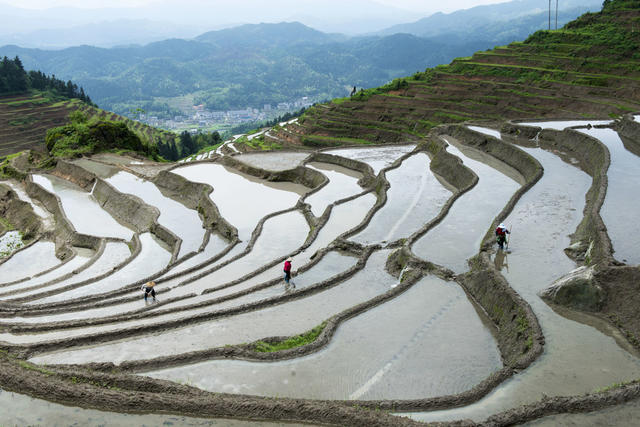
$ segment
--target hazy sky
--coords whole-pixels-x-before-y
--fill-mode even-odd
[[[64,6],[71,6],[81,8],[126,7],[132,7],[151,4],[159,0],[0,0],[0,3],[9,4],[16,7],[37,9],[50,8]],[[475,6],[505,2],[506,0],[449,0],[445,2],[441,1],[427,0],[372,0],[378,3],[422,13],[432,13],[438,11],[450,12],[456,10],[468,8]],[[210,3],[218,3],[223,4],[230,0],[214,0]],[[176,4],[186,3],[191,2],[188,0],[176,1]],[[320,0],[300,0],[300,4],[306,1],[311,2],[315,2]]]

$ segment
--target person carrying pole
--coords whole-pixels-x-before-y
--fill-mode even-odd
[[[501,250],[503,250],[506,243],[508,244],[507,241],[507,234],[510,234],[510,232],[503,223],[500,223],[496,229],[495,232],[496,238],[496,242]]]

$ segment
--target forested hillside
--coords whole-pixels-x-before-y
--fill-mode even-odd
[[[85,93],[83,88],[78,86],[70,80],[65,82],[52,76],[48,76],[40,71],[32,71],[26,72],[20,58],[17,56],[12,60],[5,56],[0,63],[0,95],[13,94],[20,94],[32,89],[44,91],[52,91],[54,94],[68,98],[76,98],[89,104],[93,104],[90,98]]]

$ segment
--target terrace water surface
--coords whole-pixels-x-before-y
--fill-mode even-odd
[[[337,237],[361,223],[367,213],[376,202],[376,198],[370,192],[353,200],[335,205],[332,210],[329,219],[319,232],[312,244],[306,249],[293,257],[293,273],[299,268],[310,262],[312,256],[319,250],[327,246]],[[255,275],[236,285],[194,298],[190,298],[157,307],[161,310],[180,307],[221,297],[243,291],[265,282],[282,276],[282,263],[278,264],[261,273]],[[139,309],[142,305],[142,301],[135,303],[128,303],[90,311],[98,316],[107,316]],[[202,269],[185,276],[174,279],[158,286],[158,298],[164,299],[170,296],[164,290],[184,281],[188,281]],[[236,248],[243,249],[239,244],[231,253],[223,258],[217,264],[238,254]],[[60,314],[60,321],[69,318],[76,318],[79,314]],[[185,288],[176,288],[175,294],[186,292]],[[304,273],[305,283],[310,275]],[[86,315],[79,315],[83,318],[92,316]]]
[[[612,124],[612,120],[573,120],[571,121],[556,121],[534,122],[523,122],[518,124],[526,126],[539,127],[546,129],[563,130],[569,128],[576,127],[599,126],[604,126]]]
[[[312,213],[317,217],[321,216],[328,205],[337,201],[362,192],[363,190],[358,184],[358,180],[364,176],[359,172],[336,165],[325,163],[313,162],[306,165],[309,168],[318,171],[326,176],[330,181],[318,191],[304,199],[311,207]]]
[[[234,157],[234,159],[251,166],[272,171],[282,171],[296,168],[301,165],[304,160],[309,157],[309,153],[299,152],[277,152],[273,153],[254,153],[242,154]]]
[[[133,237],[134,231],[122,225],[101,207],[91,194],[84,191],[76,185],[70,182],[54,176],[32,175],[33,181],[52,193],[57,195],[60,199],[64,211],[67,217],[77,232],[100,237],[107,237],[120,238],[128,241]]]
[[[408,399],[458,393],[472,387],[501,366],[500,355],[490,332],[481,322],[462,290],[458,286],[433,277],[425,277],[405,293],[350,320],[341,325],[327,348],[306,357],[274,363],[262,363],[219,360],[148,373],[151,377],[189,383],[209,391],[267,396],[322,399]]]
[[[139,280],[144,279],[163,269],[170,261],[171,255],[157,239],[150,233],[140,234],[141,249],[140,253],[129,263],[121,269],[115,272],[111,275],[94,283],[69,291],[47,297],[39,301],[41,303],[46,303],[62,301],[115,290],[125,287]]]
[[[197,212],[170,198],[163,195],[155,184],[127,172],[121,171],[105,180],[119,191],[137,196],[147,204],[158,208],[160,215],[157,221],[178,236],[182,241],[179,253],[179,257],[198,250],[202,244],[205,233],[202,222]]]
[[[591,184],[591,178],[577,168],[561,161],[558,157],[542,149],[522,148],[541,162],[545,172],[540,181],[520,199],[514,210],[504,222],[512,230],[510,247],[511,253],[501,253],[500,262],[496,263],[509,283],[531,306],[540,322],[545,338],[544,354],[528,368],[505,382],[477,403],[453,410],[411,414],[413,418],[424,421],[452,420],[469,418],[479,422],[494,413],[540,400],[546,395],[551,396],[583,394],[611,384],[640,378],[640,360],[619,346],[615,339],[588,325],[570,320],[554,312],[537,294],[557,279],[575,268],[575,264],[562,251],[571,243],[568,235],[574,231],[581,220],[585,195]]]
[[[466,260],[476,254],[487,231],[487,227],[504,207],[515,192],[519,188],[520,184],[494,168],[484,163],[480,160],[485,158],[481,152],[468,148],[449,145],[446,150],[462,159],[464,164],[475,172],[479,179],[478,183],[470,190],[457,199],[444,220],[423,236],[413,245],[412,250],[418,257],[449,268],[458,274],[468,270]],[[445,141],[452,144],[455,140],[445,137]]]
[[[224,218],[237,228],[241,240],[247,240],[260,219],[271,213],[288,209],[295,206],[301,195],[310,190],[301,185],[283,182],[278,184],[261,180],[214,163],[205,163],[181,167],[171,171],[191,181],[209,184],[215,189],[210,196]]]
[[[61,265],[61,261],[55,256],[55,245],[53,242],[39,241],[30,246],[15,253],[8,259],[4,263],[0,264],[0,276],[2,283],[7,283],[23,279],[27,279],[37,274],[55,267]]]
[[[31,360],[36,363],[86,363],[92,361],[111,361],[118,364],[126,360],[138,360],[150,357],[165,356],[200,350],[232,344],[250,342],[270,336],[288,336],[300,334],[313,328],[334,315],[386,292],[396,283],[396,279],[387,274],[384,267],[389,251],[380,251],[372,254],[364,268],[349,279],[329,289],[289,302],[255,311],[205,322],[196,325],[108,344],[37,356]]]
[[[610,153],[611,163],[607,172],[608,184],[605,200],[600,212],[613,246],[615,259],[631,265],[640,265],[640,222],[638,218],[640,214],[640,198],[636,197],[640,188],[640,158],[626,149],[618,133],[611,129],[592,128],[579,131],[599,140],[606,145]]]
[[[269,426],[281,425],[259,422],[253,422],[238,420],[194,418],[176,415],[130,414],[108,412],[63,405],[0,389],[0,407],[12,409],[0,412],[0,424],[10,426],[48,426],[127,427],[135,426],[156,427],[179,426],[185,427],[224,426],[234,427],[247,426]]]
[[[0,288],[0,299],[4,299],[7,293],[30,287],[48,283],[49,282],[60,278],[71,273],[75,270],[81,268],[91,260],[95,253],[93,251],[81,248],[73,248],[76,253],[74,257],[63,265],[49,272],[22,282],[13,285]]]
[[[343,157],[362,162],[367,164],[374,170],[374,175],[378,175],[382,169],[390,166],[398,159],[414,150],[416,145],[394,145],[392,146],[373,147],[361,148],[348,148],[325,151],[325,153]]]
[[[361,232],[349,239],[364,244],[374,244],[382,242],[390,242],[410,235],[439,214],[443,206],[452,194],[434,175],[429,168],[430,158],[424,153],[418,153],[403,161],[399,167],[386,172],[386,176],[390,184],[385,205],[376,212],[368,226]]]
[[[204,263],[221,253],[229,244],[227,241],[218,234],[212,233],[207,244],[203,250],[195,255],[180,263],[171,268],[168,272],[162,275],[161,278],[180,273],[186,270]]]
[[[26,291],[7,298],[8,299],[22,298],[29,296],[37,295],[46,291],[52,291],[70,285],[77,284],[90,279],[96,278],[109,272],[126,261],[131,255],[128,245],[120,242],[107,242],[104,250],[99,259],[90,266],[77,274],[60,282],[35,290],[26,290]],[[37,300],[26,304],[38,304],[41,302]]]

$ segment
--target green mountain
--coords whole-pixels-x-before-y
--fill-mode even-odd
[[[168,115],[179,115],[171,99],[187,95],[190,103],[204,103],[211,110],[239,109],[293,101],[305,96],[317,101],[346,95],[352,86],[375,87],[397,77],[413,73],[495,45],[495,37],[484,35],[482,26],[468,25],[475,30],[462,38],[448,37],[432,39],[406,34],[348,38],[342,35],[322,33],[298,23],[245,25],[230,29],[208,32],[192,40],[171,39],[146,45],[107,49],[83,46],[54,51],[5,46],[0,49],[0,55],[21,56],[26,66],[76,81],[87,89],[93,100],[101,107],[123,115],[139,107],[149,112],[164,112]],[[521,24],[513,22],[500,32],[500,40],[511,41],[515,35],[511,32]]]
[[[343,142],[381,142],[419,140],[433,127],[439,124],[472,120],[493,120],[547,118],[606,118],[640,110],[640,34],[637,29],[640,18],[640,1],[606,0],[602,12],[586,14],[557,31],[538,31],[523,42],[517,42],[490,50],[477,52],[471,57],[455,59],[450,65],[438,66],[378,88],[360,92],[351,99],[345,98],[307,110],[297,126],[290,126],[288,131],[281,130],[289,140],[308,145],[334,145]]]

